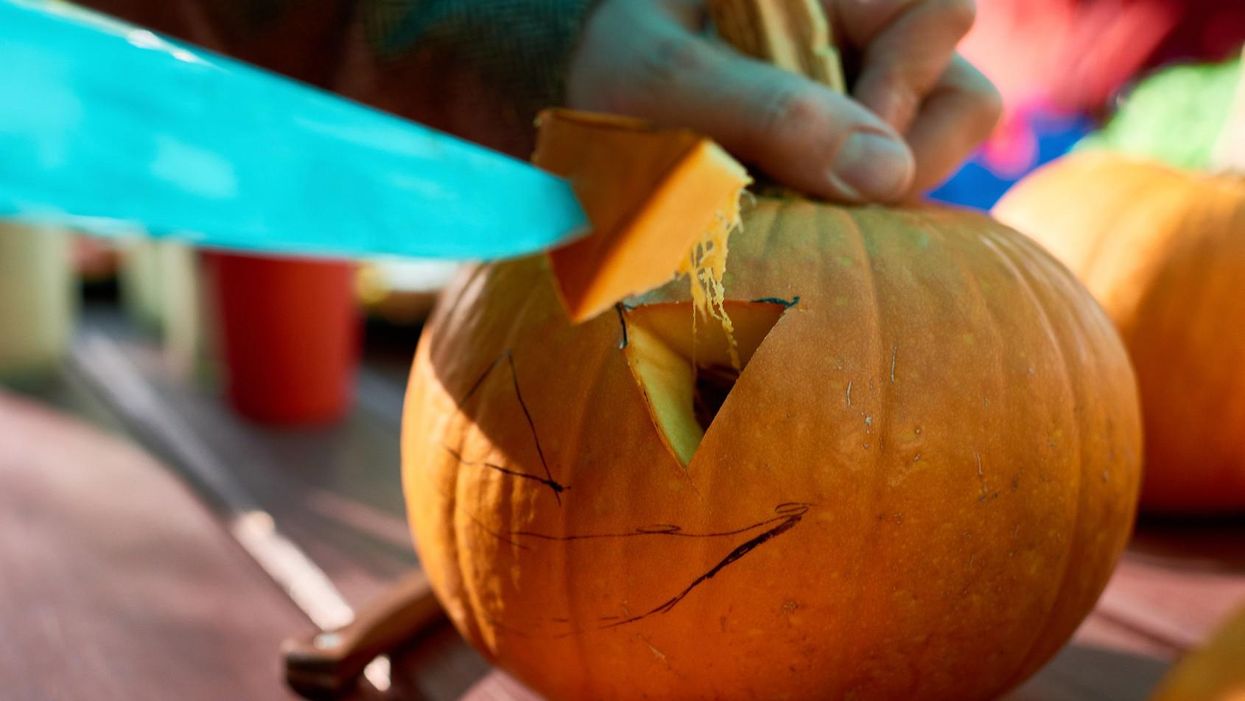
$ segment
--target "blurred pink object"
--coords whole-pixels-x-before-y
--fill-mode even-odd
[[[977,22],[960,49],[996,83],[1010,106],[1042,101],[1051,107],[1070,111],[1094,108],[1102,104],[1141,67],[1181,19],[1180,9],[1165,0],[1095,0],[1087,3],[1074,0],[984,0],[980,3]]]
[[[1245,39],[1245,3],[1213,0],[979,0],[977,22],[961,46],[961,52],[993,81],[1003,95],[1006,110],[998,128],[981,153],[985,162],[995,173],[1020,175],[1034,164],[1037,146],[1031,123],[1033,114],[1055,115],[1102,114],[1115,94],[1146,69],[1173,60],[1218,60],[1237,50]]]

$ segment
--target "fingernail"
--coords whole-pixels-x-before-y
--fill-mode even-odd
[[[840,189],[859,200],[889,200],[897,198],[907,189],[913,176],[914,165],[906,147],[892,138],[881,134],[865,131],[855,131],[846,140],[836,156],[832,167],[831,178]]]

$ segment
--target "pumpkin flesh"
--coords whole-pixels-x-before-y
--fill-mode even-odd
[[[784,304],[767,302],[725,304],[732,327],[729,331],[716,323],[697,324],[694,305],[675,303],[643,305],[621,312],[626,334],[624,352],[628,365],[647,401],[654,424],[681,464],[688,465],[705,431],[754,353],[786,308]]]
[[[711,140],[688,130],[659,129],[638,120],[564,110],[548,110],[540,116],[540,133],[532,163],[569,179],[594,228],[587,237],[549,253],[564,304],[573,320],[583,321],[611,308],[619,299],[655,288],[678,272],[690,275],[709,295],[697,301],[703,312],[714,312],[713,288],[724,271],[727,235],[737,225],[740,195],[750,180],[744,168]]]

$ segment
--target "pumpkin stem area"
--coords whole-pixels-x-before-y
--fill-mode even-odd
[[[629,367],[643,394],[655,426],[674,456],[685,466],[689,464],[705,433],[723,405],[751,358],[787,307],[779,303],[726,301],[724,307],[733,324],[734,349],[721,325],[713,323],[693,323],[692,303],[671,303],[644,305],[627,311],[624,318],[628,341],[624,351]],[[738,353],[738,370],[732,356],[733,351]]]

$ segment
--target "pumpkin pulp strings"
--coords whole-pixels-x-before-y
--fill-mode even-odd
[[[817,0],[787,0],[783,2],[764,2],[760,0],[712,0],[707,6],[719,35],[745,54],[819,82],[837,92],[845,93],[845,84],[840,57],[833,41],[833,31]],[[689,274],[693,301],[693,373],[697,367],[695,355],[697,315],[715,318],[722,324],[732,367],[737,374],[742,370],[733,325],[724,308],[724,279],[729,234],[740,224],[739,206],[737,197],[730,217],[720,216],[716,225],[694,249],[682,272]]]
[[[716,223],[695,246],[680,273],[688,275],[692,300],[692,366],[694,372],[696,367],[697,317],[717,320],[722,327],[732,368],[737,372],[742,369],[733,324],[725,309],[724,301],[724,280],[728,250],[728,239],[731,232],[739,226],[740,219],[737,199],[732,216],[719,215]]]

